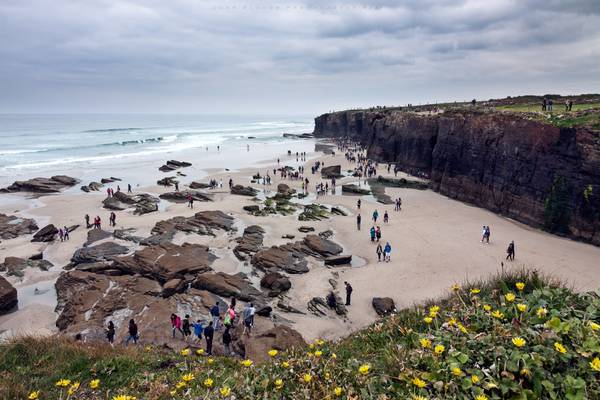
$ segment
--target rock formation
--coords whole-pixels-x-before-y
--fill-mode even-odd
[[[18,302],[16,289],[4,278],[0,275],[0,314],[7,312],[14,308]]]
[[[401,169],[414,175],[428,177],[432,189],[450,197],[489,209],[534,226],[543,226],[549,230],[600,245],[600,132],[587,127],[573,128],[562,128],[521,115],[496,112],[452,110],[433,115],[424,115],[405,111],[385,110],[362,111],[358,110],[325,114],[315,118],[315,133],[317,137],[344,137],[359,141],[368,148],[367,157],[384,162],[393,162]]]
[[[188,198],[190,194],[194,201],[206,202],[213,201],[212,194],[203,193],[198,191],[190,190],[183,190],[185,191],[180,191],[164,193],[158,196],[159,198],[170,201],[176,203],[188,203]]]
[[[0,212],[0,239],[12,239],[23,235],[27,235],[35,232],[39,229],[36,223],[33,219],[22,218],[10,215],[2,214]]]
[[[321,177],[325,179],[340,178],[344,175],[341,174],[341,166],[339,165],[332,165],[334,166],[329,166],[321,168]]]
[[[383,316],[397,311],[393,299],[386,297],[374,297],[372,300],[372,305],[378,315]]]
[[[0,264],[0,271],[6,271],[6,275],[9,276],[24,277],[24,270],[29,267],[34,268],[38,268],[41,270],[46,271],[54,265],[48,261],[41,259],[40,260],[24,259],[17,257],[5,257],[4,263]]]
[[[239,240],[237,245],[233,250],[233,252],[238,259],[242,260],[246,260],[259,250],[260,250],[263,244],[263,238],[265,233],[264,229],[259,226],[255,225],[251,225],[245,229],[243,235]]]
[[[34,234],[33,239],[30,241],[35,242],[49,242],[53,241],[58,233],[58,229],[52,224],[49,224],[44,227]]]
[[[220,211],[201,211],[190,217],[184,217],[180,216],[157,222],[152,230],[152,234],[164,234],[173,231],[181,231],[191,233],[195,233],[203,235],[214,235],[213,229],[220,229],[226,231],[230,231],[235,230],[233,217],[230,216]]]
[[[231,189],[231,194],[238,195],[254,197],[258,192],[257,190],[249,186],[246,187],[241,185],[234,185]]]
[[[78,183],[78,180],[74,178],[62,175],[57,175],[50,178],[35,178],[25,181],[16,181],[11,185],[3,189],[0,189],[3,192],[30,192],[43,194],[48,193],[56,193],[63,189],[73,186]]]
[[[187,167],[191,166],[192,164],[188,162],[174,160],[170,160],[160,167],[159,168],[160,171],[165,172],[169,172],[180,168]]]

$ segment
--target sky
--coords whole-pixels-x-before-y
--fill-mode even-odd
[[[0,113],[118,113],[314,114],[347,108],[495,98],[509,95],[557,93],[568,94],[600,92],[600,0],[405,0],[342,1],[316,0],[0,0]]]

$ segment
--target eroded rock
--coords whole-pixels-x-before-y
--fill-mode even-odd
[[[23,235],[27,235],[35,232],[39,229],[34,219],[22,218],[16,216],[3,214],[0,213],[0,239],[12,239]]]

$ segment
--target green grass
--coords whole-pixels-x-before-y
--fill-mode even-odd
[[[522,104],[517,104],[497,106],[496,109],[501,110],[517,112],[541,112],[541,103],[520,103]],[[571,113],[592,109],[596,109],[600,108],[600,102],[593,103],[580,103],[582,104],[575,103],[573,104]],[[560,114],[565,113],[565,108],[563,103],[555,103],[553,107],[553,114]]]
[[[0,399],[25,399],[32,390],[40,390],[40,399],[66,399],[66,389],[57,388],[53,383],[62,378],[82,383],[69,399],[113,399],[118,393],[136,396],[140,399],[231,399],[233,394],[238,399],[436,399],[480,400],[491,399],[560,399],[579,400],[600,398],[600,367],[593,360],[600,358],[600,324],[600,297],[596,294],[577,294],[555,281],[531,272],[519,271],[449,289],[446,297],[398,312],[338,342],[315,342],[308,347],[278,353],[271,361],[246,367],[234,358],[213,358],[192,354],[187,356],[162,348],[116,348],[86,345],[59,338],[41,339],[27,338],[0,345]],[[93,390],[88,387],[91,379],[100,379],[100,388]],[[185,374],[192,374],[194,379],[177,389]],[[526,344],[519,348],[512,340],[521,337]],[[556,342],[565,347],[565,353],[557,351]],[[493,317],[494,312],[502,313],[502,318]],[[208,377],[213,381],[210,388],[206,385]],[[518,282],[525,284],[521,291],[517,286]],[[435,353],[436,346],[443,351]]]

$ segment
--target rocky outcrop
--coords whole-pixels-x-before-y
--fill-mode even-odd
[[[276,272],[272,272],[264,275],[260,282],[261,286],[269,289],[268,296],[274,297],[291,288],[291,282],[288,277]]]
[[[213,201],[212,194],[203,193],[198,191],[190,190],[183,190],[185,191],[180,191],[164,193],[158,196],[159,198],[170,201],[176,203],[187,203],[190,195],[194,201],[206,202]]]
[[[243,301],[252,301],[262,293],[254,288],[250,282],[241,274],[231,275],[220,272],[218,273],[205,273],[198,275],[192,283],[193,287],[201,290],[205,290],[218,295],[229,298],[234,297]]]
[[[296,190],[292,188],[288,185],[284,183],[280,183],[277,187],[277,193],[285,197],[290,197],[296,193]]]
[[[237,245],[232,251],[239,260],[246,260],[259,250],[260,250],[263,244],[263,240],[265,231],[261,226],[253,225],[245,228],[243,235],[239,240]]]
[[[125,274],[138,274],[163,283],[176,278],[186,278],[186,275],[192,275],[205,272],[211,270],[210,266],[216,258],[209,250],[207,246],[196,244],[191,244],[185,243],[180,246],[169,242],[165,242],[154,246],[149,246],[137,251],[132,255],[123,257],[115,258],[112,268],[120,270]]]
[[[140,215],[157,211],[160,199],[152,195],[144,193],[133,195],[128,195],[119,191],[112,196],[104,199],[103,204],[104,208],[111,210],[124,210],[134,206],[134,214]]]
[[[326,179],[339,178],[340,178],[344,175],[341,174],[341,166],[339,165],[332,165],[334,166],[329,166],[321,168],[321,176]]]
[[[231,189],[231,194],[238,195],[254,197],[258,192],[257,190],[249,186],[246,187],[242,185],[234,185]]]
[[[6,275],[9,276],[24,277],[24,270],[29,267],[32,268],[38,268],[41,270],[46,271],[54,265],[48,261],[41,259],[40,260],[24,259],[16,257],[9,257],[11,256],[5,258],[4,263],[0,264],[0,271],[6,271]]]
[[[58,229],[52,224],[49,224],[44,227],[34,234],[33,239],[30,241],[35,242],[49,242],[53,241],[58,233]]]
[[[370,190],[363,188],[360,187],[354,184],[346,184],[342,185],[342,193],[347,194],[347,193],[361,195],[368,195],[372,192]]]
[[[72,266],[73,265],[88,263],[93,263],[101,261],[105,261],[114,259],[114,257],[125,254],[130,250],[126,247],[113,242],[105,242],[94,246],[90,246],[77,249],[71,259]]]
[[[0,275],[0,314],[7,312],[11,310],[16,307],[18,302],[17,293],[16,289],[4,278]]]
[[[334,256],[329,256],[324,259],[325,265],[329,265],[333,266],[338,265],[344,265],[351,264],[352,259],[352,255],[336,255]]]
[[[393,299],[386,297],[376,297],[372,299],[372,305],[378,315],[383,316],[392,313],[396,312],[396,308]]]
[[[220,211],[202,211],[189,218],[179,216],[156,223],[151,233],[159,235],[174,231],[181,231],[189,233],[195,233],[203,235],[210,235],[214,236],[213,229],[218,229],[226,231],[230,231],[235,230],[234,223],[234,218]]]
[[[265,361],[268,357],[267,352],[272,349],[282,351],[289,350],[295,347],[297,348],[306,346],[306,343],[298,332],[291,328],[282,325],[278,325],[273,328],[263,333],[251,336],[253,337],[245,341],[244,352],[246,358],[257,361]]]
[[[600,245],[600,132],[587,128],[562,128],[530,118],[525,114],[515,114],[462,110],[427,115],[395,110],[374,110],[370,111],[348,111],[321,115],[315,119],[315,134],[319,137],[342,137],[359,141],[368,149],[367,154],[371,159],[395,163],[398,168],[415,175],[429,178],[432,189],[450,197],[489,209],[534,226],[542,226],[549,230]]]
[[[43,194],[50,193],[56,193],[63,189],[73,186],[79,182],[77,179],[62,175],[57,175],[50,178],[35,178],[25,181],[16,181],[11,185],[6,188],[0,190],[3,192],[30,192]]]
[[[169,172],[180,168],[187,167],[191,166],[192,164],[188,162],[174,160],[170,160],[160,167],[159,168],[160,171],[165,172]]]
[[[206,189],[211,187],[211,185],[210,184],[201,182],[194,181],[189,184],[189,188],[192,189]]]
[[[113,233],[100,229],[89,229],[87,233],[87,239],[85,243],[84,242],[84,246],[88,246],[95,242],[103,240],[113,236]]]
[[[35,232],[39,229],[34,219],[21,218],[12,215],[0,214],[0,239],[12,239],[23,235],[27,235]]]

